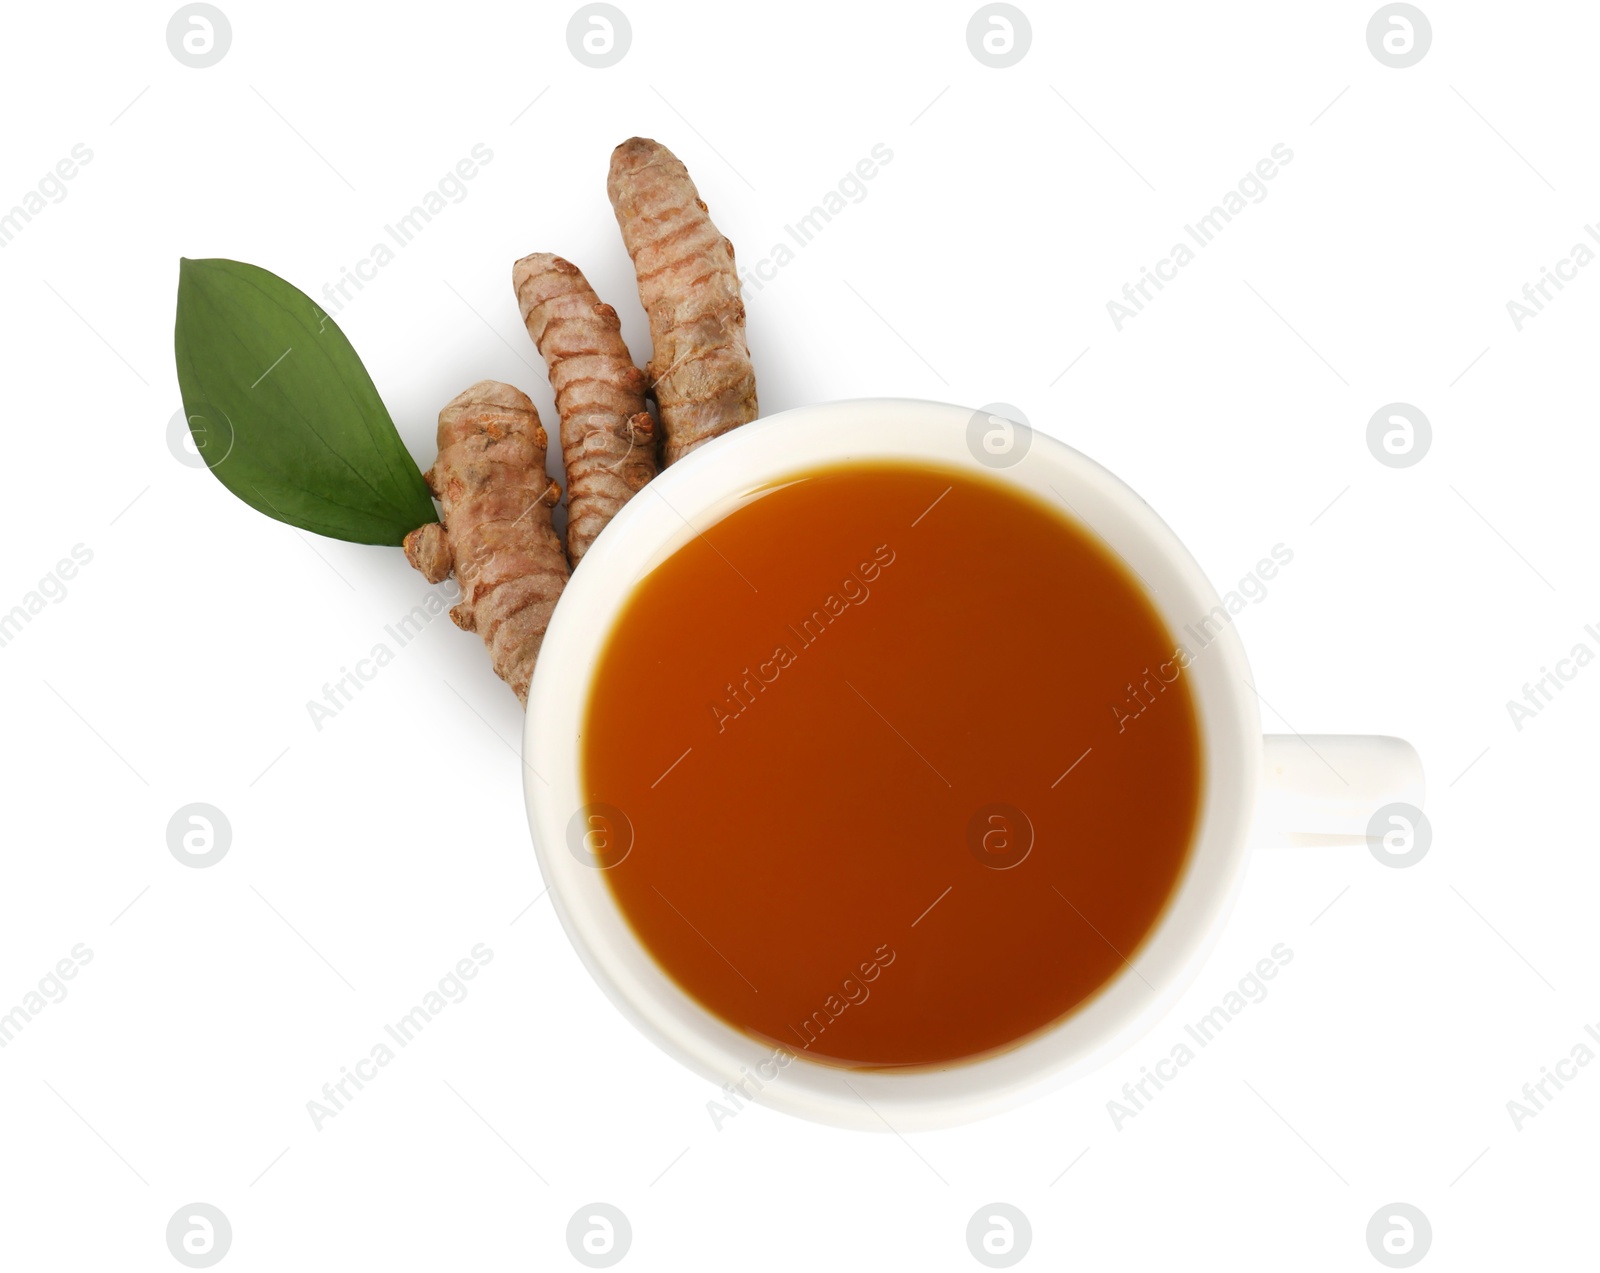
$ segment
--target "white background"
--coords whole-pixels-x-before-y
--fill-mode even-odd
[[[1030,1267],[1375,1268],[1364,1229],[1380,1205],[1408,1201],[1432,1220],[1430,1268],[1591,1266],[1599,1064],[1517,1130],[1505,1105],[1600,1022],[1595,939],[1594,716],[1600,669],[1588,668],[1519,732],[1505,706],[1600,623],[1594,565],[1596,266],[1517,332],[1505,305],[1600,219],[1594,7],[1425,4],[1434,45],[1411,69],[1381,66],[1364,40],[1372,4],[1107,7],[1028,4],[1033,47],[1012,69],[983,67],[965,44],[972,4],[625,4],[634,44],[619,66],[594,71],[568,53],[566,5],[343,6],[223,0],[234,42],[220,64],[196,71],[168,53],[166,6],[14,7],[0,49],[0,205],[10,206],[81,141],[94,159],[0,254],[10,542],[0,561],[0,611],[22,601],[77,543],[94,559],[0,654],[8,823],[0,888],[0,1011],[81,941],[94,959],[0,1054],[0,1231],[12,1269],[171,1269],[164,1227],[182,1204],[213,1203],[234,1225],[224,1269],[572,1267],[564,1230],[582,1203],[610,1201],[632,1220],[631,1268],[976,1268],[963,1234],[977,1207],[1005,1200],[1031,1217]],[[512,380],[555,416],[509,286],[511,261],[535,249],[570,255],[618,310],[640,363],[649,341],[603,186],[610,148],[636,132],[674,147],[748,267],[879,141],[894,160],[747,308],[764,410],[862,394],[1009,403],[1130,481],[1172,524],[1223,590],[1281,542],[1295,560],[1238,620],[1273,730],[1391,732],[1414,740],[1429,768],[1433,849],[1415,868],[1388,870],[1362,848],[1259,854],[1220,948],[1173,1016],[1096,1076],[1008,1116],[938,1135],[852,1135],[751,1108],[715,1129],[705,1103],[717,1094],[633,1032],[583,971],[544,898],[524,819],[517,754],[522,715],[475,639],[438,620],[320,733],[305,707],[427,590],[397,551],[316,539],[261,517],[168,451],[165,429],[179,402],[170,346],[178,257],[229,256],[267,266],[316,295],[480,141],[493,162],[339,317],[424,467],[439,405],[479,377]],[[1295,954],[1270,991],[1119,1131],[1106,1105],[1278,942]],[[480,941],[495,958],[424,1035],[319,1132],[305,1106]],[[1295,154],[1268,190],[1120,333],[1105,306],[1280,141]],[[1368,417],[1402,400],[1432,420],[1433,449],[1412,469],[1382,467],[1365,447]],[[168,853],[167,819],[191,800],[221,807],[234,828],[227,858],[197,871]],[[1052,651],[999,647],[1019,677]]]

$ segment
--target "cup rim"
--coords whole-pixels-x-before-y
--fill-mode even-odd
[[[537,859],[559,918],[585,966],[617,1007],[662,1049],[715,1084],[738,1083],[740,1096],[818,1122],[859,1129],[907,1131],[954,1125],[1007,1109],[1097,1068],[1164,1017],[1210,954],[1242,881],[1261,770],[1261,725],[1242,644],[1219,595],[1177,536],[1131,488],[1095,462],[1052,436],[1018,425],[1022,456],[1002,467],[980,462],[976,439],[982,414],[953,404],[888,398],[849,400],[791,409],[742,426],[662,472],[621,510],[589,549],[554,612],[530,686],[524,730],[524,790]],[[600,871],[567,849],[567,828],[582,806],[580,741],[597,654],[640,577],[697,533],[773,482],[832,464],[877,458],[965,467],[1065,506],[1062,512],[1109,546],[1140,576],[1169,633],[1204,634],[1185,668],[1201,731],[1202,793],[1199,819],[1184,872],[1161,916],[1119,974],[1062,1018],[1003,1051],[942,1066],[900,1070],[849,1070],[774,1048],[725,1024],[676,985],[632,932]]]

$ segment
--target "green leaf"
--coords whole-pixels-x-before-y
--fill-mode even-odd
[[[358,355],[335,323],[305,294],[267,270],[234,260],[181,260],[174,350],[179,382],[195,445],[213,473],[236,497],[270,517],[322,535],[359,543],[398,545],[409,531],[438,518],[429,492]]]

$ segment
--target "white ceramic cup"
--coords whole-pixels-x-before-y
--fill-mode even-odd
[[[1175,535],[1131,489],[1091,460],[1050,437],[958,406],[885,398],[840,402],[792,410],[740,427],[662,473],[621,511],[592,546],[557,607],[539,657],[527,705],[524,744],[526,799],[539,862],[561,921],[588,969],[619,1008],[666,1051],[719,1086],[732,1081],[749,1098],[790,1113],[838,1126],[903,1132],[952,1125],[1000,1111],[1097,1069],[1161,1020],[1200,969],[1230,911],[1252,842],[1364,843],[1373,814],[1392,803],[1423,804],[1422,770],[1414,749],[1396,738],[1261,735],[1257,699],[1242,646],[1216,591]],[[786,1053],[735,1030],[700,1006],[663,972],[626,922],[600,869],[569,848],[569,831],[585,802],[579,764],[581,735],[598,651],[640,578],[689,539],[768,487],[806,470],[870,459],[896,459],[969,469],[1030,492],[1091,530],[1138,575],[1171,634],[1192,656],[1183,671],[1198,713],[1204,762],[1202,804],[1193,846],[1172,900],[1124,970],[1063,1019],[1003,1052],[944,1066],[903,1070],[847,1070]]]

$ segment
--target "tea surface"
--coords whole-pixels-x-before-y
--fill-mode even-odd
[[[705,1008],[743,1032],[825,1062],[862,1068],[946,1064],[1009,1046],[1064,1016],[1125,968],[1162,912],[1184,868],[1197,817],[1202,767],[1195,707],[1171,637],[1128,567],[1068,514],[979,476],[925,466],[878,464],[819,470],[763,493],[685,544],[640,582],[603,646],[582,738],[582,777],[596,846],[611,853],[605,877],[628,922],[665,972]]]

